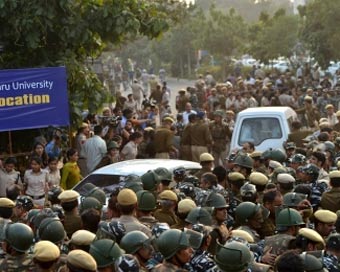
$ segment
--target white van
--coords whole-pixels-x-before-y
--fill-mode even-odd
[[[236,149],[241,149],[244,142],[253,142],[257,151],[264,151],[270,148],[283,148],[283,143],[286,141],[291,130],[291,125],[293,121],[297,120],[297,114],[291,107],[257,107],[255,108],[249,108],[238,113],[231,141],[230,152]]]

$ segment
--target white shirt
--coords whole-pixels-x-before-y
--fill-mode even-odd
[[[84,153],[87,160],[87,168],[89,173],[92,172],[99,163],[106,153],[107,149],[105,141],[99,136],[95,135],[91,138],[90,138],[85,142],[84,147]]]
[[[122,155],[124,160],[131,160],[136,158],[138,151],[137,146],[134,141],[129,141],[123,148],[121,152]]]
[[[183,124],[186,125],[189,123],[189,119],[188,119],[190,114],[197,114],[197,112],[193,110],[189,111],[191,112],[184,111],[183,114]]]

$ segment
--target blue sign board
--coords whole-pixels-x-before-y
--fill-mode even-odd
[[[69,115],[66,71],[65,67],[51,67],[47,68],[20,69],[10,70],[0,70],[0,131],[5,131],[27,129],[37,128],[51,126],[65,126],[69,125]]]

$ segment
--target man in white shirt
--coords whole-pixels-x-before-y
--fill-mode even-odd
[[[94,127],[94,136],[86,141],[84,145],[84,153],[86,157],[87,161],[87,169],[89,173],[93,171],[107,152],[106,142],[101,138],[102,128],[102,127],[98,125]]]
[[[187,102],[189,103],[186,103],[185,107],[185,111],[183,113],[183,124],[186,125],[189,123],[189,119],[188,119],[190,114],[197,114],[196,111],[192,110],[192,106],[191,103]]]

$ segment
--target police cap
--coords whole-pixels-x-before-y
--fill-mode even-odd
[[[85,230],[79,230],[75,232],[72,235],[70,242],[71,243],[78,246],[86,245],[90,245],[94,240],[96,237],[97,236],[93,233],[89,231]]]
[[[8,198],[2,197],[4,198],[0,198],[0,207],[5,208],[13,208],[15,207],[15,203],[13,201]]]
[[[332,224],[330,223],[335,223],[337,219],[337,217],[336,213],[333,212],[328,210],[318,210],[314,213],[314,217],[319,221],[323,223]]]
[[[59,194],[58,199],[62,202],[71,202],[78,199],[79,195],[79,193],[73,190],[67,190],[63,191],[63,192]]]
[[[159,198],[161,199],[165,199],[175,201],[177,202],[178,201],[178,197],[177,196],[173,191],[169,190],[165,190],[159,194]]]
[[[68,255],[67,257],[67,261],[68,265],[77,269],[82,269],[95,272],[97,269],[97,265],[95,259],[88,253],[82,250],[72,250]]]
[[[127,188],[123,188],[119,193],[117,197],[118,204],[123,205],[127,205],[125,206],[132,205],[133,205],[137,203],[137,198],[136,193],[132,190]]]
[[[249,176],[249,180],[252,184],[259,185],[266,185],[268,182],[269,181],[267,176],[262,173],[258,172],[254,172]]]
[[[60,251],[58,247],[53,243],[49,241],[47,241],[43,240],[45,241],[40,241],[34,245],[33,255],[34,259],[35,259],[42,262],[50,262],[56,260],[60,257]]]

